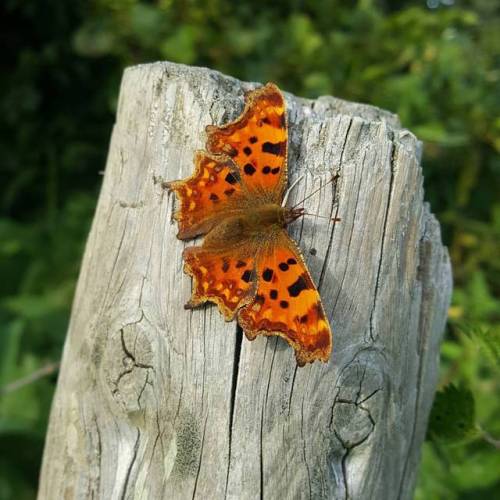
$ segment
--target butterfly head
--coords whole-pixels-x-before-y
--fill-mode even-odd
[[[305,208],[302,207],[298,208],[285,208],[284,211],[284,224],[287,225],[304,215],[304,209]]]

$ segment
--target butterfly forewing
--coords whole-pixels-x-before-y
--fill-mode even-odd
[[[287,123],[285,101],[279,89],[273,84],[269,83],[261,88],[247,94],[245,108],[241,116],[235,121],[221,127],[207,126],[207,150],[213,153],[224,154],[230,156],[239,169],[242,181],[253,195],[271,202],[280,203],[287,180]]]
[[[198,235],[207,233],[223,217],[242,209],[242,204],[243,193],[238,170],[236,170],[231,160],[225,156],[213,155],[198,151],[195,156],[195,171],[192,177],[183,180],[167,183],[167,187],[175,192],[180,201],[180,209],[173,215],[179,224],[178,238],[183,239],[193,238]]]

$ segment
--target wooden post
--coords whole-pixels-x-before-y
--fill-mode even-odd
[[[50,420],[40,480],[39,499],[256,499],[411,499],[417,473],[419,453],[437,380],[439,348],[452,286],[448,254],[441,242],[439,225],[423,200],[420,144],[410,132],[401,128],[396,116],[376,108],[324,96],[312,102],[286,93],[290,134],[290,181],[306,173],[291,197],[292,205],[337,172],[340,176],[336,188],[331,185],[306,201],[306,211],[342,219],[335,225],[322,218],[309,217],[296,222],[289,230],[300,244],[334,330],[334,350],[331,362],[297,368],[292,348],[276,337],[246,341],[234,322],[226,323],[213,306],[187,312],[182,306],[190,297],[191,281],[182,271],[181,253],[186,244],[175,238],[174,197],[161,186],[166,181],[185,177],[193,171],[193,151],[204,148],[206,124],[223,124],[241,113],[243,91],[254,87],[211,70],[158,62],[126,69],[101,194],[84,256]]]

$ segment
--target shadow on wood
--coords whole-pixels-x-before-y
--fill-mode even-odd
[[[194,150],[204,148],[206,124],[223,124],[241,113],[243,91],[255,87],[210,70],[166,63],[129,67],[124,76],[103,185],[84,257],[49,426],[40,481],[39,499],[72,498],[230,499],[271,498],[315,498],[408,499],[412,497],[421,446],[437,380],[439,348],[452,286],[448,255],[441,242],[439,226],[423,199],[420,144],[389,112],[324,96],[313,102],[286,94],[289,117],[290,148],[289,155],[290,181],[306,173],[291,196],[290,205],[339,172],[337,187],[324,189],[304,203],[307,212],[343,219],[339,224],[311,216],[291,225],[291,233],[299,243],[320,292],[334,332],[334,352],[329,364],[316,363],[297,370],[293,350],[277,338],[242,339],[235,323],[226,323],[213,306],[187,312],[182,306],[190,297],[191,281],[182,272],[181,254],[185,244],[175,238],[176,226],[172,218],[174,197],[162,188],[162,182],[186,177],[192,172]]]

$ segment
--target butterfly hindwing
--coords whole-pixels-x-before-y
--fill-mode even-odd
[[[238,315],[239,321],[248,338],[253,339],[259,334],[270,335],[279,335],[289,342],[295,350],[298,364],[303,365],[316,359],[328,361],[332,347],[332,334],[322,306],[320,297],[298,248],[283,229],[270,245],[258,255],[256,268],[258,283],[255,297],[252,302],[241,310]]]
[[[283,96],[275,84],[270,83],[246,95],[245,109],[238,119],[226,125],[219,127],[208,125],[207,130],[207,151],[219,154],[223,153],[230,156],[239,169],[242,181],[254,195],[279,203],[282,197],[287,181],[287,123],[285,103]]]
[[[195,171],[192,176],[184,180],[167,183],[166,187],[174,191],[180,201],[180,209],[173,215],[179,224],[178,238],[183,239],[192,238],[201,234],[206,234],[218,221],[220,217],[241,209],[242,188],[239,175],[230,159],[222,156],[210,155],[204,152],[198,151],[195,157]]]
[[[255,294],[255,273],[254,269],[255,259],[247,252],[248,248],[241,252],[228,252],[200,247],[189,247],[184,250],[185,271],[193,277],[193,290],[192,297],[187,306],[194,307],[206,301],[210,301],[217,304],[221,312],[227,320],[233,319],[237,310],[252,299]]]

